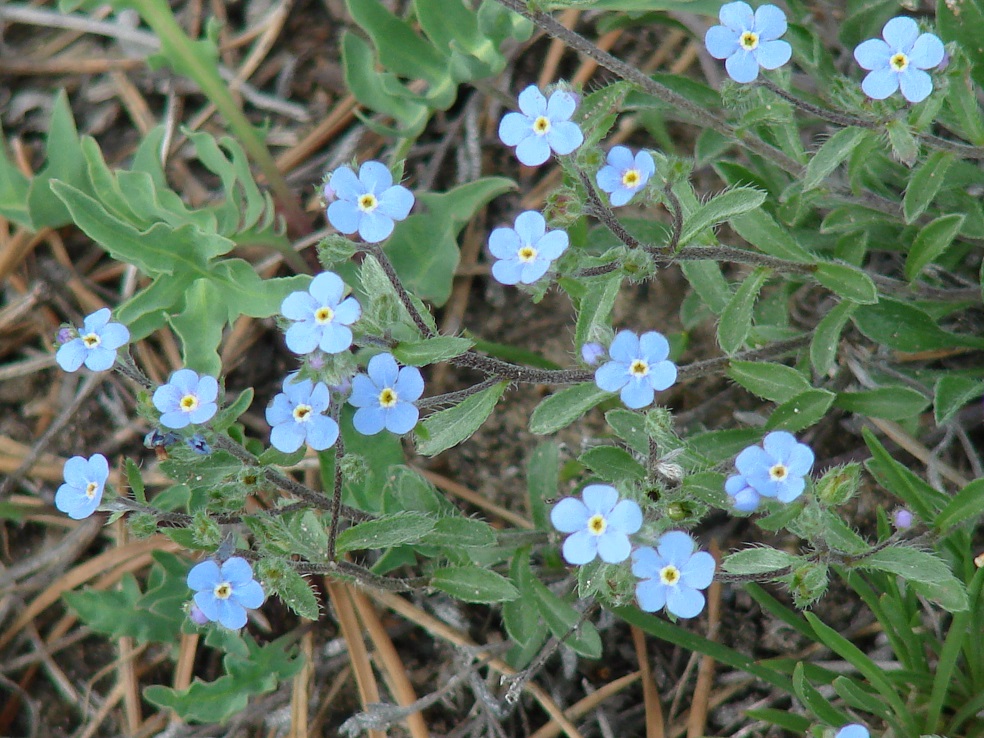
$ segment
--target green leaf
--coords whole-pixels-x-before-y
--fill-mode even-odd
[[[799,557],[777,549],[762,546],[739,551],[728,556],[722,561],[722,568],[730,573],[739,575],[762,574],[768,574],[773,572],[784,573],[780,570],[795,566],[801,561]]]
[[[885,571],[899,576],[911,582],[921,583],[923,593],[932,592],[938,593],[927,595],[939,602],[941,606],[951,612],[960,612],[970,609],[965,587],[956,578],[944,562],[931,553],[904,546],[891,546],[864,557],[857,565],[861,568]]]
[[[913,165],[919,156],[919,145],[909,125],[905,120],[896,118],[888,121],[885,127],[894,158],[909,167]]]
[[[617,436],[627,443],[633,450],[640,454],[649,454],[649,438],[645,426],[645,418],[640,413],[620,408],[607,411],[605,415],[606,420]]]
[[[827,377],[836,359],[841,334],[845,325],[852,315],[857,306],[853,301],[843,301],[826,314],[817,325],[810,346],[811,362],[818,375]]]
[[[934,521],[934,527],[943,535],[948,534],[951,529],[968,524],[976,527],[979,518],[984,512],[984,479],[977,479],[964,486],[949,502]]]
[[[582,615],[569,604],[552,592],[535,577],[530,583],[535,594],[534,602],[547,626],[554,637],[561,639],[580,655],[590,659],[599,659],[602,654],[602,645],[600,637],[594,625],[586,620],[582,621]],[[571,632],[575,626],[579,626],[575,632]]]
[[[603,278],[587,280],[585,293],[578,302],[578,313],[574,341],[575,347],[580,347],[589,341],[597,339],[600,330],[608,327],[612,310],[621,287],[622,277],[618,274],[610,274]]]
[[[492,412],[510,382],[500,382],[470,397],[453,407],[431,414],[422,423],[425,432],[419,435],[417,446],[418,452],[426,456],[433,456],[467,439],[482,425]]]
[[[794,669],[792,683],[797,697],[811,714],[828,723],[835,725],[842,725],[850,721],[849,716],[838,710],[806,679],[803,662],[798,662]]]
[[[788,733],[806,736],[813,721],[805,717],[791,713],[785,710],[771,708],[748,709],[744,713],[749,720],[762,721],[783,729]]]
[[[817,281],[841,297],[860,304],[872,304],[878,302],[878,293],[875,284],[865,272],[849,264],[826,262],[818,263],[814,275]]]
[[[646,469],[625,450],[614,446],[599,446],[585,452],[577,459],[604,480],[610,483],[626,481],[640,481],[646,478]]]
[[[583,383],[562,390],[548,397],[539,404],[532,413],[529,424],[529,430],[536,435],[543,435],[555,432],[565,427],[579,418],[596,405],[612,395],[598,388],[594,383]]]
[[[550,529],[546,501],[555,497],[558,491],[560,467],[559,460],[559,446],[553,441],[543,441],[534,449],[526,464],[527,487],[530,511],[534,525],[537,529],[544,530]]]
[[[805,263],[811,263],[816,260],[808,251],[801,247],[787,230],[776,222],[766,210],[760,208],[730,219],[730,223],[737,233],[744,239],[758,248],[762,252],[775,257]]]
[[[2,127],[0,127],[0,216],[30,230],[35,230],[30,217],[28,205],[28,196],[31,182],[8,157]]]
[[[686,278],[700,298],[715,315],[720,315],[728,305],[732,297],[732,291],[722,274],[719,264],[712,260],[681,261],[680,268]]]
[[[445,547],[454,549],[459,547],[478,548],[493,547],[496,542],[495,533],[489,524],[481,520],[455,516],[448,516],[437,520],[432,530],[421,539],[421,544]]]
[[[804,193],[817,187],[844,161],[869,133],[864,129],[856,127],[847,127],[837,132],[825,142],[808,163],[802,186]]]
[[[862,434],[868,447],[872,453],[872,458],[866,464],[868,469],[882,486],[902,499],[906,506],[920,518],[927,521],[933,520],[949,501],[949,497],[928,484],[903,465],[894,459],[868,428],[862,428]]]
[[[547,633],[547,628],[536,607],[531,607],[530,603],[535,594],[533,587],[534,576],[529,565],[530,552],[528,546],[518,550],[513,558],[511,566],[511,578],[518,588],[520,597],[504,603],[502,608],[504,624],[509,637],[518,644],[525,646],[531,642],[542,643]]]
[[[52,197],[51,183],[61,181],[86,194],[93,194],[87,175],[85,158],[66,93],[63,89],[56,97],[51,113],[45,147],[46,163],[31,181],[27,195],[27,203],[32,229],[37,230],[44,226],[56,228],[64,226],[73,221],[72,215],[62,199]]]
[[[707,228],[758,208],[764,203],[768,193],[752,187],[738,187],[727,191],[699,207],[693,214],[686,218],[678,245],[684,246]]]
[[[934,400],[934,410],[937,426],[942,425],[950,419],[963,407],[971,401],[984,394],[984,381],[967,377],[949,375],[945,375],[938,380],[935,387]]]
[[[915,352],[964,346],[975,348],[984,348],[984,339],[948,332],[939,327],[931,316],[914,305],[888,298],[882,297],[876,304],[864,306],[858,309],[853,316],[854,323],[865,336],[892,349],[905,352]]]
[[[718,324],[717,335],[718,342],[725,354],[732,355],[743,347],[752,325],[753,307],[760,291],[772,272],[764,267],[758,267],[746,277],[721,314]]]
[[[833,405],[847,411],[865,416],[876,417],[892,420],[899,420],[920,414],[929,404],[930,400],[917,390],[907,387],[895,386],[855,392],[839,392]]]
[[[389,115],[398,122],[403,133],[412,137],[420,134],[429,116],[428,108],[415,96],[406,95],[410,91],[400,84],[396,76],[391,73],[377,69],[375,56],[369,44],[354,33],[346,31],[342,36],[342,63],[346,87],[360,103],[371,109]]]
[[[274,594],[280,599],[298,616],[316,622],[320,616],[320,611],[318,599],[312,589],[312,585],[282,560],[263,559],[257,567],[257,572],[267,590],[267,595]]]
[[[820,421],[836,397],[834,393],[820,389],[811,389],[797,395],[777,407],[771,415],[766,425],[767,430],[784,430],[795,432],[802,430]]]
[[[932,221],[922,228],[914,240],[907,257],[904,270],[905,278],[911,281],[928,265],[945,252],[961,229],[965,220],[965,214],[948,214],[940,217]]]
[[[336,549],[339,554],[354,550],[377,550],[417,542],[434,529],[436,521],[431,515],[408,511],[360,523],[339,533],[336,540]]]
[[[913,224],[923,213],[936,196],[944,182],[946,173],[955,160],[954,154],[943,151],[935,151],[912,173],[903,198],[903,212],[906,224]]]
[[[440,362],[461,355],[474,346],[474,341],[466,338],[447,336],[439,336],[412,342],[400,342],[392,350],[393,355],[404,365],[423,366]]]
[[[984,47],[981,36],[977,31],[984,27],[984,5],[978,0],[962,0],[958,2],[943,0],[936,2],[936,19],[938,33],[944,42],[956,41],[971,62],[971,75],[979,88],[984,87]],[[981,116],[978,107],[977,117]]]
[[[803,392],[813,388],[808,379],[800,372],[793,368],[778,364],[766,362],[733,361],[729,363],[728,376],[743,387],[759,397],[778,403],[782,403]]]
[[[445,567],[436,570],[430,580],[431,586],[448,594],[461,601],[476,603],[494,603],[515,600],[520,594],[518,589],[509,580],[493,571],[475,566],[460,566],[458,567]]]

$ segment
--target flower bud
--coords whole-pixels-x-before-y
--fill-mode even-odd
[[[892,517],[893,524],[896,529],[901,531],[912,527],[914,520],[913,514],[905,508],[899,508],[893,512]]]
[[[603,346],[598,343],[590,342],[584,344],[581,348],[582,361],[589,366],[597,366],[605,356],[607,352]]]
[[[189,619],[198,626],[203,626],[210,622],[208,618],[194,602],[191,602],[188,612]]]
[[[213,451],[202,434],[198,433],[186,439],[186,443],[192,451],[199,455],[209,455]]]

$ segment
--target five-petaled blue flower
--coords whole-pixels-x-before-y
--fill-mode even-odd
[[[174,429],[183,428],[190,424],[204,423],[213,417],[217,411],[218,384],[216,378],[206,375],[200,377],[194,370],[182,369],[172,373],[168,383],[157,388],[152,398],[154,406],[162,413],[160,421],[163,426]]]
[[[409,366],[400,368],[391,354],[383,353],[371,358],[367,367],[367,374],[356,374],[352,380],[352,393],[348,401],[357,408],[353,418],[353,425],[358,432],[364,435],[373,435],[384,429],[399,435],[405,434],[414,428],[419,417],[419,411],[413,403],[421,397],[424,387],[422,375],[416,367]]]
[[[331,272],[323,272],[315,277],[310,284],[307,292],[293,292],[282,301],[281,313],[290,320],[296,321],[286,331],[286,344],[290,350],[299,355],[309,354],[319,348],[328,355],[340,353],[351,347],[353,336],[349,326],[361,317],[361,306],[353,296],[342,299],[346,286],[339,276]]]
[[[814,454],[808,445],[797,442],[793,434],[783,431],[774,431],[766,435],[761,446],[751,446],[743,450],[736,459],[735,466],[747,486],[752,488],[759,496],[773,498],[785,503],[791,502],[801,495],[805,487],[805,477],[811,470],[814,460]]]
[[[600,189],[609,194],[612,207],[621,206],[629,202],[634,195],[645,186],[655,171],[655,165],[651,154],[646,151],[641,151],[634,155],[626,146],[614,146],[607,155],[607,164],[597,172],[596,181]]]
[[[869,732],[867,728],[860,724],[848,724],[838,730],[834,738],[869,738]]]
[[[525,211],[516,218],[513,228],[501,227],[493,230],[489,239],[490,252],[499,260],[492,265],[492,276],[504,285],[530,284],[536,281],[546,273],[552,262],[565,252],[569,243],[567,233],[561,230],[546,231],[546,223],[544,217],[536,211]]]
[[[565,539],[562,550],[565,560],[571,565],[584,565],[599,557],[606,563],[619,563],[628,558],[631,550],[629,536],[637,532],[642,524],[642,513],[638,503],[627,499],[620,501],[617,489],[608,485],[594,484],[586,486],[582,493],[583,501],[573,497],[566,498],[557,503],[551,511],[551,522],[558,531],[571,534]]]
[[[663,391],[675,383],[677,375],[677,367],[668,359],[669,345],[664,335],[654,331],[647,332],[639,336],[628,330],[622,330],[616,336],[609,349],[610,360],[595,371],[595,382],[600,389],[611,392],[620,391],[621,400],[627,407],[636,409],[648,406],[653,402],[655,391]]]
[[[508,146],[515,146],[517,159],[526,166],[538,166],[549,158],[551,150],[560,155],[570,154],[583,143],[583,135],[579,127],[570,120],[578,103],[574,95],[564,90],[554,90],[548,101],[535,86],[531,85],[521,92],[518,98],[520,112],[510,112],[505,115],[499,125],[499,138]]]
[[[725,487],[726,493],[732,498],[735,509],[745,512],[751,512],[757,509],[760,503],[761,495],[752,487],[747,482],[741,474],[731,476],[726,480]]]
[[[925,99],[933,90],[932,78],[925,70],[937,67],[943,60],[945,51],[942,41],[932,33],[920,33],[916,21],[908,17],[900,16],[889,20],[883,28],[882,39],[868,39],[854,49],[854,56],[859,65],[869,71],[862,83],[862,89],[870,98],[882,100],[900,89],[904,98],[910,102],[917,103]]]
[[[414,204],[414,196],[405,186],[394,185],[391,173],[385,165],[376,161],[367,161],[361,165],[358,176],[347,165],[336,169],[327,184],[336,199],[328,205],[327,214],[329,222],[340,232],[346,234],[358,233],[363,240],[369,243],[377,243],[390,236],[394,228],[394,221],[405,220]]]
[[[61,345],[56,353],[56,361],[62,369],[68,372],[76,372],[83,364],[92,371],[102,371],[110,369],[116,361],[117,349],[129,342],[130,334],[126,326],[110,321],[111,311],[107,308],[103,308],[91,314],[84,319],[83,326],[76,336]]]
[[[632,573],[640,579],[635,589],[640,609],[647,612],[654,612],[665,607],[674,615],[681,618],[689,618],[698,615],[704,607],[706,597],[699,591],[711,585],[716,563],[710,554],[702,551],[695,552],[696,544],[689,534],[681,531],[669,531],[659,538],[655,549],[648,547],[636,549],[632,555]]]
[[[223,626],[231,630],[237,630],[243,627],[247,621],[246,609],[254,609],[261,606],[265,598],[261,585],[253,579],[253,572],[248,562],[240,557],[231,557],[220,566],[212,560],[203,561],[191,569],[187,577],[187,586],[195,591],[194,603],[208,620],[218,622]]]
[[[56,508],[76,520],[88,517],[95,511],[100,504],[109,472],[107,459],[103,455],[96,453],[88,459],[81,456],[74,456],[65,463],[64,472],[65,483],[60,486],[56,493],[55,500]]]
[[[778,40],[787,30],[787,20],[782,10],[771,4],[761,6],[755,12],[746,2],[730,2],[721,7],[719,17],[722,24],[710,28],[705,35],[705,46],[712,57],[725,60],[726,71],[732,79],[740,83],[753,82],[758,76],[760,67],[769,70],[776,69],[789,61],[792,51],[790,43]]]
[[[321,451],[331,447],[338,438],[339,430],[337,422],[324,414],[330,405],[330,391],[323,382],[313,383],[311,379],[297,380],[296,374],[290,374],[284,380],[282,393],[276,395],[266,411],[266,422],[272,427],[271,444],[283,453],[293,453],[305,442],[314,450]]]

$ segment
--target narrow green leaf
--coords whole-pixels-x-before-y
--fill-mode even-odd
[[[594,625],[586,620],[582,620],[582,615],[569,604],[552,592],[537,579],[533,578],[531,582],[536,607],[554,637],[564,639],[566,644],[579,654],[590,659],[599,659],[602,654],[602,645],[600,637]],[[571,629],[578,626],[574,633]]]
[[[816,260],[808,251],[801,247],[787,230],[773,219],[766,210],[760,208],[732,218],[730,222],[735,231],[744,239],[758,248],[762,252],[775,257],[805,263],[811,263]]]
[[[614,446],[600,446],[588,450],[579,456],[578,461],[590,469],[605,481],[612,483],[627,481],[640,481],[646,478],[646,469],[625,450]]]
[[[710,227],[757,208],[763,204],[768,193],[752,187],[738,187],[727,191],[702,205],[690,216],[685,220],[679,243],[683,247],[706,229]]]
[[[718,342],[725,354],[732,355],[743,347],[752,325],[753,309],[760,290],[771,275],[770,270],[758,267],[747,276],[734,294],[721,314],[718,324],[717,335]]]
[[[850,301],[843,301],[836,306],[823,317],[816,327],[810,348],[811,362],[818,375],[827,377],[836,359],[841,334],[845,325],[855,310],[857,304]]]
[[[817,187],[843,162],[868,133],[865,129],[854,127],[847,127],[837,132],[824,143],[808,163],[803,182],[803,192],[809,191]]]
[[[908,387],[896,386],[853,392],[839,392],[834,402],[835,407],[860,415],[895,420],[899,420],[917,415],[927,408],[931,400],[916,390]]]
[[[865,557],[856,565],[861,568],[885,571],[899,576],[910,582],[921,584],[921,592],[933,599],[950,612],[961,612],[970,609],[965,586],[957,579],[943,561],[931,553],[903,546],[892,546]]]
[[[949,501],[948,496],[935,489],[893,458],[868,428],[862,428],[862,434],[873,457],[865,465],[880,484],[893,494],[901,498],[907,507],[923,520],[931,522]]]
[[[600,389],[593,383],[585,383],[564,389],[546,398],[534,410],[530,419],[529,430],[536,435],[544,435],[555,432],[575,421],[596,405],[613,395]]]
[[[474,346],[474,341],[466,338],[447,336],[439,336],[412,342],[401,342],[393,348],[392,353],[403,365],[424,366],[440,362],[461,355]]]
[[[732,361],[729,366],[728,376],[740,385],[759,397],[778,403],[782,403],[803,392],[812,388],[810,382],[802,373],[791,367],[769,362]]]
[[[904,270],[905,278],[911,281],[927,266],[947,250],[962,227],[966,216],[962,214],[949,214],[937,218],[922,228],[914,240],[907,257]]]
[[[336,549],[339,554],[355,550],[377,550],[417,542],[434,529],[436,519],[429,515],[415,512],[404,512],[360,523],[339,533],[336,540]]]
[[[552,441],[543,441],[534,449],[527,462],[526,468],[528,497],[531,516],[535,527],[541,530],[549,530],[546,500],[554,498],[558,491],[560,467],[558,445]]]
[[[959,410],[971,401],[984,394],[984,381],[968,377],[947,375],[940,378],[935,386],[934,399],[934,411],[937,425],[942,425],[955,415]]]
[[[974,336],[953,333],[943,330],[929,314],[912,304],[883,297],[876,304],[860,307],[852,316],[855,324],[862,333],[872,340],[899,351],[910,352],[951,348],[955,345],[976,348],[984,348],[984,339]]]
[[[640,454],[649,454],[649,437],[646,431],[644,416],[636,412],[620,408],[607,411],[605,415],[606,420],[617,436],[624,441],[635,451]]]
[[[803,663],[799,662],[794,669],[792,683],[797,697],[811,713],[825,722],[835,725],[842,725],[850,721],[850,717],[838,710],[814,687],[808,682],[805,676]]]
[[[919,156],[919,145],[907,121],[903,119],[896,118],[888,121],[885,127],[894,158],[909,167],[913,165]]]
[[[722,568],[729,573],[742,575],[757,574],[768,574],[774,572],[780,572],[789,567],[796,566],[800,561],[799,557],[777,549],[763,546],[739,551],[729,555],[722,561]]]
[[[536,596],[532,584],[534,577],[529,565],[530,552],[528,547],[524,547],[515,554],[511,563],[510,576],[520,593],[519,598],[505,602],[502,608],[504,625],[510,638],[518,644],[524,646],[533,641],[541,644],[547,635],[547,628],[536,607],[530,607],[531,600]]]
[[[766,425],[767,430],[786,430],[792,432],[797,432],[817,423],[822,419],[836,397],[834,393],[820,389],[810,389],[795,396],[778,406],[771,415]]]
[[[875,284],[865,272],[851,265],[831,262],[823,262],[818,264],[814,275],[818,282],[843,298],[847,299],[860,304],[872,304],[878,302],[878,293]]]
[[[476,566],[459,566],[436,569],[430,580],[432,586],[463,602],[482,603],[494,603],[515,600],[520,596],[520,592],[509,580],[493,571]]]
[[[575,346],[579,347],[595,338],[600,328],[610,326],[609,321],[615,300],[619,293],[622,282],[622,275],[614,274],[605,277],[588,281],[584,296],[579,300],[574,342]]]
[[[903,212],[906,224],[913,224],[923,213],[936,196],[944,182],[946,173],[955,160],[954,154],[943,151],[934,151],[918,168],[914,170],[911,176],[903,198]]]
[[[942,535],[948,534],[952,528],[967,524],[976,527],[979,518],[984,512],[984,479],[978,479],[969,483],[954,496],[936,518],[934,526]]]
[[[6,149],[2,127],[0,127],[0,215],[30,230],[36,230],[30,218],[28,206],[28,195],[30,187],[30,180],[10,161]]]
[[[422,544],[453,548],[462,547],[475,548],[491,547],[495,545],[495,533],[489,524],[481,520],[470,518],[454,516],[448,516],[437,520],[433,529],[420,540]]]
[[[56,97],[49,121],[45,149],[46,163],[30,182],[27,198],[27,204],[33,230],[45,226],[57,228],[72,222],[70,210],[62,198],[53,198],[50,186],[54,181],[61,181],[86,194],[93,194],[87,175],[85,158],[66,93],[63,88]]]
[[[684,275],[699,297],[715,315],[720,315],[727,306],[732,296],[731,288],[723,276],[719,264],[712,260],[681,261],[680,267]]]
[[[509,383],[500,382],[470,397],[453,407],[431,414],[422,423],[426,433],[420,435],[417,446],[419,453],[426,456],[433,456],[469,438],[485,421],[494,409]]]

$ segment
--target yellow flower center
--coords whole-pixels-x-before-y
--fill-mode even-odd
[[[334,318],[334,313],[332,309],[326,306],[317,309],[314,314],[316,323],[323,325],[328,323]]]
[[[308,421],[312,414],[312,406],[304,404],[298,404],[293,411],[293,416],[296,422],[302,423]]]
[[[899,52],[890,57],[889,63],[892,69],[897,72],[901,72],[905,71],[909,64],[909,58],[903,53]]]
[[[635,376],[640,377],[646,376],[649,372],[649,367],[648,363],[640,359],[636,359],[630,364],[629,373]]]
[[[588,520],[587,527],[590,533],[594,535],[599,536],[603,534],[607,527],[607,520],[600,514],[595,514]]]
[[[199,405],[199,400],[195,395],[187,394],[181,398],[179,405],[182,411],[189,413],[197,409]]]
[[[533,123],[533,130],[536,135],[544,135],[549,132],[551,125],[549,119],[544,116],[538,116]]]
[[[537,250],[530,246],[523,246],[518,252],[519,260],[525,263],[532,261],[537,256]]]
[[[99,346],[101,342],[101,338],[97,334],[93,333],[90,333],[86,335],[81,337],[84,345],[87,349],[91,349],[95,348]]]
[[[739,41],[741,47],[747,51],[755,50],[759,44],[759,35],[751,31],[746,31],[741,34]]]
[[[232,586],[227,582],[222,582],[215,586],[213,591],[214,595],[217,599],[224,600],[228,599],[232,594]]]
[[[629,169],[622,175],[622,184],[627,188],[634,188],[638,186],[641,181],[641,173],[636,169]]]
[[[386,408],[394,407],[397,403],[398,397],[397,393],[391,388],[384,388],[379,395],[379,402],[381,407]]]
[[[788,469],[785,465],[778,463],[769,469],[769,473],[770,477],[773,481],[780,482],[785,480],[788,475]]]
[[[681,575],[679,569],[671,564],[664,567],[660,570],[660,579],[663,584],[668,585],[675,585],[679,580]]]
[[[358,200],[358,208],[364,212],[369,213],[376,209],[379,203],[374,194],[367,193],[360,196]]]
[[[99,489],[99,485],[95,482],[89,482],[86,487],[85,491],[85,495],[90,499],[94,498],[98,489]]]

